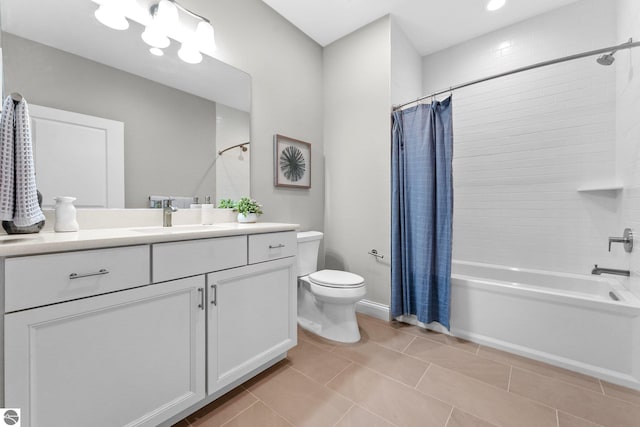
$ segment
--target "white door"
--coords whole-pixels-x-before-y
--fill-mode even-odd
[[[296,320],[297,316],[295,258],[291,257],[209,274],[207,279],[208,297],[208,394],[212,393],[255,369],[291,348],[297,344]]]
[[[43,207],[52,207],[54,203],[53,198],[59,196],[72,196],[77,198],[75,205],[79,207],[108,208],[124,208],[124,123],[97,117],[36,105],[28,105],[31,121],[37,187],[43,195]]]
[[[204,276],[198,276],[9,314],[5,316],[5,407],[17,407],[22,409],[22,427],[73,427],[154,426],[205,398],[205,345]]]

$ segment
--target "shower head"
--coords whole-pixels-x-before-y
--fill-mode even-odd
[[[622,44],[618,46],[613,50],[609,53],[604,54],[600,56],[596,59],[597,63],[605,66],[609,66],[613,64],[615,60],[614,54],[620,49],[629,48],[633,41],[631,37],[627,42]]]
[[[615,51],[612,52],[607,54],[602,55],[595,60],[600,64],[605,66],[609,66],[613,64],[615,60],[614,53],[615,55]]]

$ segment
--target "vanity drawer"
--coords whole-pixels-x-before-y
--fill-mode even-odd
[[[150,283],[150,251],[148,245],[135,246],[83,251],[11,258],[5,259],[5,311],[8,312],[80,298],[126,289]]]
[[[286,257],[291,257],[297,255],[297,233],[294,231],[283,232],[249,235],[249,264],[253,264]]]
[[[242,266],[247,265],[247,236],[233,236],[216,238],[154,244],[152,245],[153,267],[153,282],[160,282]]]

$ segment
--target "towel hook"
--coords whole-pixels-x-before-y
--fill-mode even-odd
[[[23,97],[20,93],[16,92],[12,92],[10,96],[14,102],[21,102],[23,99]]]

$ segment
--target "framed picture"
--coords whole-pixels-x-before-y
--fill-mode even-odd
[[[311,187],[311,144],[281,135],[277,134],[274,137],[274,183],[276,187],[286,187],[307,189]]]

